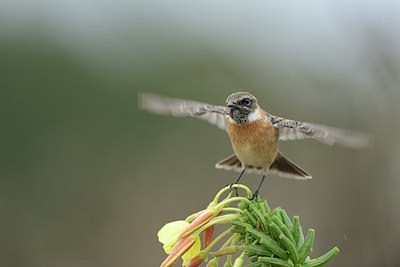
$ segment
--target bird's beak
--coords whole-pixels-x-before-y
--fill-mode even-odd
[[[227,107],[230,108],[237,107],[237,104],[233,102],[229,103],[228,102]]]

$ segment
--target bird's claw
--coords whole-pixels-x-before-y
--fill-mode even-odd
[[[250,201],[255,200],[259,197],[259,190],[257,189],[253,194],[251,198],[249,198]]]
[[[229,186],[229,188],[232,192],[232,189],[233,185],[239,184],[237,183],[232,183],[227,185],[226,186],[226,187]],[[238,192],[238,190],[236,187],[234,188],[236,197],[240,196],[239,195]]]

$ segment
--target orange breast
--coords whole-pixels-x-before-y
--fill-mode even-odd
[[[278,152],[278,131],[272,124],[265,120],[261,119],[251,123],[242,125],[235,124],[228,121],[227,124],[227,129],[232,145],[234,151],[239,160],[246,166],[263,167],[261,168],[269,169],[275,158]]]

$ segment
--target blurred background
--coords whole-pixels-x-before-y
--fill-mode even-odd
[[[220,188],[234,180],[238,174],[214,169],[214,163],[233,153],[226,133],[200,120],[161,117],[137,110],[137,92],[146,91],[223,105],[229,93],[241,90],[252,92],[268,112],[284,117],[367,131],[375,134],[374,149],[359,151],[325,146],[311,140],[281,143],[282,152],[313,175],[313,180],[302,182],[271,176],[264,185],[261,193],[272,207],[281,206],[292,216],[299,215],[304,229],[316,228],[315,257],[336,246],[342,251],[329,266],[399,266],[400,214],[399,143],[400,87],[400,4],[395,1],[303,1],[299,2],[237,1],[77,1],[10,1],[0,1],[0,237],[0,266],[12,267],[81,266],[158,266],[165,256],[156,234],[165,223],[183,218],[205,207]],[[254,190],[260,177],[248,174],[241,180]]]

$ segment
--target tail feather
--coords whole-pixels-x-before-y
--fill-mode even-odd
[[[242,165],[238,158],[237,159],[236,155],[232,155],[222,160],[215,165],[216,169],[232,170],[237,172],[241,172],[243,170]]]
[[[275,160],[268,171],[265,171],[262,167],[246,166],[246,172],[251,173],[262,174],[265,172],[269,173],[288,178],[292,178],[304,180],[307,179],[311,179],[311,175],[284,156],[279,152]],[[242,163],[240,161],[235,155],[231,155],[217,163],[215,166],[218,169],[230,170],[238,172],[241,172],[243,169]]]
[[[300,180],[311,179],[311,175],[291,161],[279,152],[270,168],[270,173],[289,178],[302,179]]]

